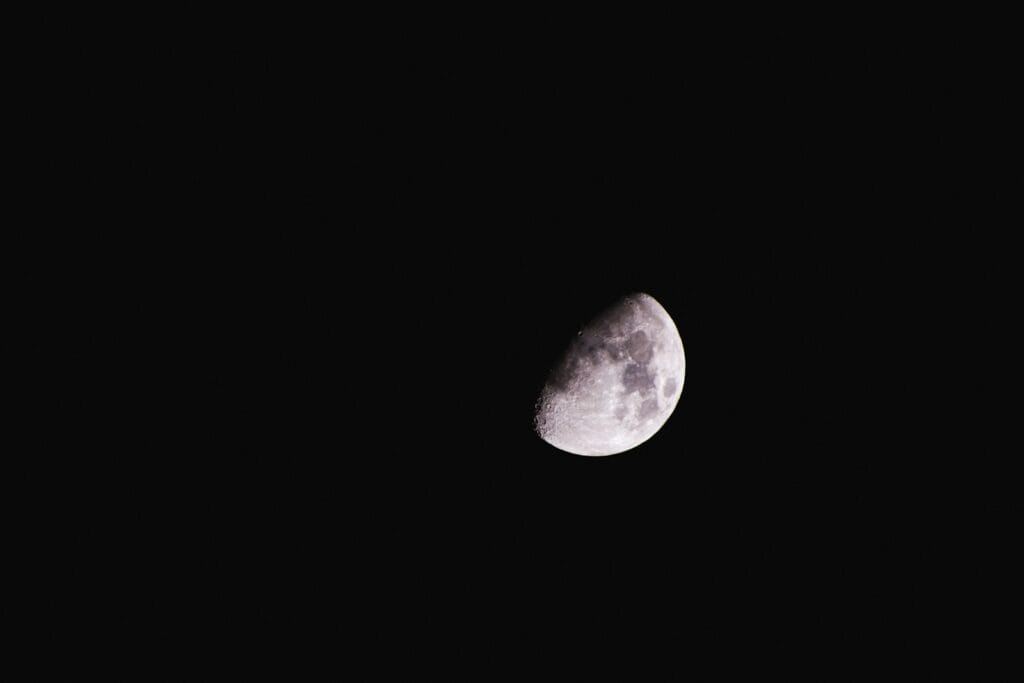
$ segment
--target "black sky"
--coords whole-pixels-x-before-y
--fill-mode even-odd
[[[329,543],[309,561],[362,568],[383,612],[421,625],[502,621],[528,630],[554,612],[597,629],[635,619],[678,619],[678,639],[697,630],[716,643],[742,620],[810,619],[861,610],[914,604],[922,553],[938,552],[962,510],[1013,503],[988,486],[1002,456],[974,451],[972,465],[920,434],[945,428],[921,402],[945,362],[930,333],[942,298],[957,287],[943,261],[1011,181],[963,172],[988,133],[952,129],[966,98],[987,107],[985,87],[951,63],[925,64],[915,56],[866,45],[813,53],[771,42],[654,67],[453,59],[402,61],[371,75],[370,95],[317,77],[289,82],[289,134],[280,136],[286,185],[271,191],[287,219],[279,229],[282,269],[267,292],[283,316],[267,350],[283,342],[272,406],[255,427],[278,437],[260,456],[253,476],[263,495],[281,500],[301,543]],[[653,294],[675,318],[689,362],[683,396],[671,420],[649,443],[619,456],[597,459],[569,456],[543,443],[531,431],[532,408],[548,367],[579,326],[618,296],[635,290]]]
[[[1001,164],[1019,139],[999,133],[1012,118],[998,77],[967,65],[948,50],[930,54],[876,41],[794,43],[790,34],[768,32],[757,41],[690,41],[621,58],[507,53],[500,49],[372,51],[314,41],[257,61],[257,83],[195,63],[216,106],[181,108],[200,133],[161,138],[200,200],[186,209],[174,190],[158,204],[174,231],[134,267],[154,291],[148,310],[165,311],[150,331],[171,354],[137,382],[178,387],[145,444],[172,445],[166,458],[112,465],[156,521],[148,533],[176,538],[180,575],[205,595],[209,570],[222,577],[224,604],[277,630],[285,613],[310,640],[341,638],[340,613],[351,613],[362,637],[382,648],[416,648],[428,633],[456,648],[538,652],[531,635],[592,633],[597,642],[656,623],[644,647],[726,649],[737,637],[769,647],[782,630],[854,638],[928,610],[940,582],[926,569],[949,558],[950,536],[992,553],[998,528],[965,520],[1014,508],[1006,451],[972,437],[966,409],[947,415],[945,376],[987,396],[993,377],[949,361],[967,336],[999,337],[999,327],[968,292],[1000,287],[1008,272],[998,237],[1009,223],[996,207],[1018,192],[1020,179]],[[686,382],[673,417],[650,441],[622,455],[586,459],[556,450],[532,433],[532,409],[549,367],[580,326],[617,297],[638,290],[653,295],[676,321],[687,354]],[[249,608],[250,591],[260,594],[260,617]],[[153,275],[157,261],[175,277]]]

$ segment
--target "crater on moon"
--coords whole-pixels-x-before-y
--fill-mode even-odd
[[[563,450],[580,455],[609,455],[631,449],[650,438],[664,425],[678,401],[685,373],[685,357],[678,331],[665,309],[651,296],[640,293],[626,296],[607,309],[577,335],[550,375],[537,404],[534,427],[543,440]]]
[[[646,335],[643,330],[638,330],[630,336],[627,346],[630,356],[638,362],[645,364],[650,360],[653,354],[653,348]]]
[[[621,382],[627,393],[643,390],[655,386],[654,378],[648,374],[645,367],[639,364],[630,364],[626,368],[622,375]]]
[[[653,398],[645,400],[641,406],[637,416],[642,419],[646,419],[655,414],[658,409],[658,401]]]

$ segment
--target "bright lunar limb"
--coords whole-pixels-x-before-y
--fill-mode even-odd
[[[648,294],[638,293],[626,296],[606,310],[580,332],[551,373],[538,401],[535,422],[536,431],[544,441],[562,450],[578,455],[601,456],[624,452],[650,439],[665,423],[675,408],[682,390],[685,368],[683,345],[676,326],[662,306]]]

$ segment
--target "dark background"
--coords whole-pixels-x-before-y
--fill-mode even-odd
[[[270,190],[285,209],[283,325],[269,334],[283,349],[279,389],[289,396],[283,423],[268,413],[260,424],[281,439],[259,459],[255,482],[289,508],[279,531],[321,580],[343,566],[367,572],[355,591],[370,601],[373,625],[407,637],[450,628],[488,640],[540,632],[606,639],[663,624],[647,641],[717,647],[742,633],[784,642],[790,629],[852,639],[890,629],[906,641],[909,621],[928,617],[949,576],[941,572],[969,557],[1006,568],[1000,526],[1018,499],[995,481],[1010,470],[1005,452],[959,434],[969,413],[943,418],[948,375],[979,389],[954,350],[980,311],[957,314],[966,279],[1001,276],[983,235],[1003,227],[993,206],[1020,180],[993,163],[1006,141],[966,116],[977,106],[989,122],[1007,114],[996,86],[945,53],[925,54],[869,44],[798,46],[782,39],[737,47],[692,46],[674,59],[592,60],[569,54],[531,61],[414,54],[370,71],[370,96],[353,97],[326,72],[306,79],[282,68],[294,123],[279,134],[291,184]],[[582,458],[554,450],[531,433],[532,407],[549,366],[578,327],[619,295],[648,291],[670,311],[684,340],[688,364],[683,396],[671,420],[649,443],[616,457]]]
[[[119,398],[133,402],[129,446],[152,457],[109,456],[98,474],[115,494],[102,503],[133,540],[125,577],[172,577],[131,604],[129,623],[154,609],[192,620],[198,632],[266,631],[313,649],[357,636],[390,662],[496,651],[495,667],[587,643],[614,650],[633,637],[643,650],[728,653],[735,643],[766,650],[851,645],[886,634],[895,649],[915,639],[915,622],[944,619],[953,604],[985,609],[976,591],[1011,568],[1010,537],[1019,508],[1010,449],[986,432],[1012,405],[991,401],[1006,380],[981,365],[1009,339],[997,299],[1011,288],[1007,231],[1020,222],[1007,208],[1019,193],[1018,131],[1005,80],[991,67],[1007,57],[999,44],[968,62],[955,44],[921,45],[865,38],[841,41],[772,30],[726,40],[690,30],[686,40],[583,49],[555,40],[512,48],[487,40],[382,43],[290,38],[253,55],[229,50],[213,59],[190,59],[185,45],[136,80],[114,126],[127,137],[119,217],[153,226],[110,241],[131,276],[96,275],[113,292],[135,289],[140,303],[112,315],[133,320],[114,344],[133,365]],[[621,455],[588,459],[555,450],[532,433],[533,406],[548,369],[578,328],[617,297],[636,290],[652,294],[676,321],[688,358],[685,384],[675,414],[649,442]],[[180,621],[159,622],[170,638]]]

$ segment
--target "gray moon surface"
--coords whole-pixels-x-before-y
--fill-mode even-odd
[[[649,294],[635,293],[624,297],[600,314],[579,332],[550,374],[538,400],[534,423],[537,434],[547,443],[569,453],[588,456],[605,456],[627,451],[647,441],[664,425],[676,407],[682,390],[685,372],[684,348],[678,330],[666,310]]]

